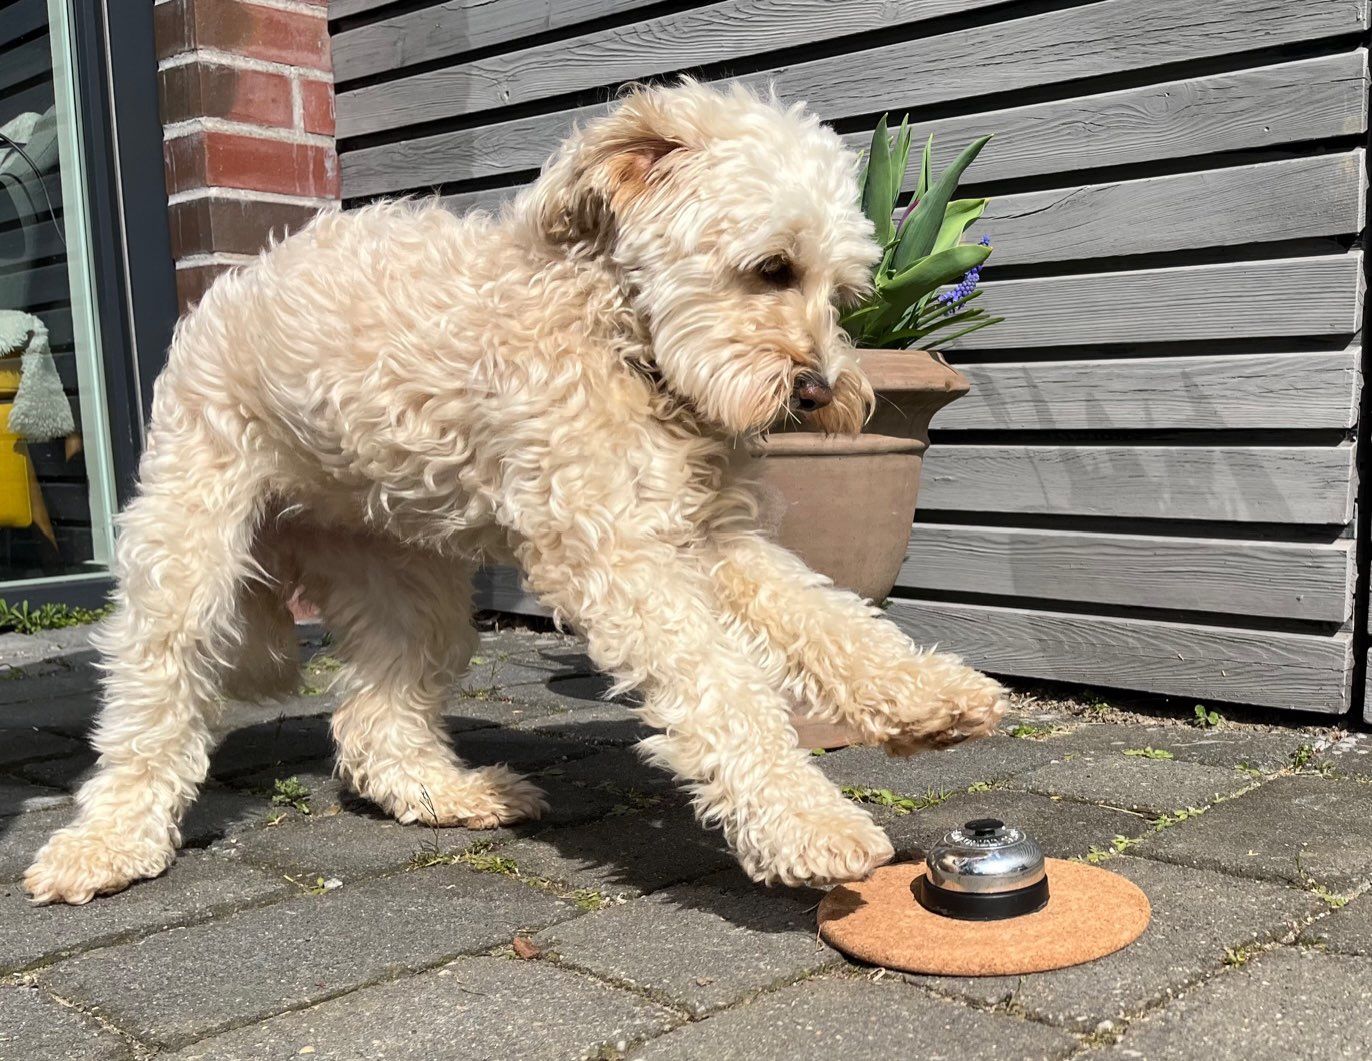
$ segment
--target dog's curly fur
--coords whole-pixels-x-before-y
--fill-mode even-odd
[[[452,750],[441,727],[440,700],[473,651],[469,578],[479,560],[517,561],[539,598],[586,636],[594,663],[644,694],[643,719],[661,732],[642,743],[646,754],[685,782],[701,820],[721,827],[751,877],[794,885],[859,878],[892,855],[887,836],[795,747],[787,696],[901,753],[986,732],[1004,711],[1002,688],[948,655],[919,650],[867,603],[833,587],[758,532],[739,441],[793,412],[804,384],[821,397],[811,419],[826,432],[858,431],[873,399],[838,325],[838,305],[862,295],[879,252],[857,203],[856,160],[816,118],[746,92],[687,83],[636,91],[566,142],[538,180],[499,216],[452,216],[434,203],[391,203],[326,214],[252,263],[221,278],[179,327],[157,388],[139,495],[120,518],[117,607],[98,637],[106,671],[105,702],[94,738],[100,769],[79,792],[77,820],[51,837],[24,879],[35,900],[81,903],[167,869],[179,841],[178,822],[205,776],[222,698],[287,691],[297,678],[286,597],[301,586],[338,637],[349,695],[332,720],[341,775],[399,820],[485,828],[541,814],[543,793],[504,767],[470,768]]]

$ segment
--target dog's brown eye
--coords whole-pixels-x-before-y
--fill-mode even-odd
[[[775,256],[763,260],[755,268],[756,275],[771,287],[788,287],[793,285],[796,278],[794,266],[790,260],[781,256]]]

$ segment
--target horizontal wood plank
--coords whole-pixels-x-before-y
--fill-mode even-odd
[[[1349,709],[1352,662],[1351,637],[1343,632],[1326,637],[987,606],[898,600],[891,602],[886,613],[916,641],[958,653],[974,665],[996,674],[1141,690],[1172,695],[1333,714]]]
[[[906,589],[973,593],[997,596],[1284,618],[1341,623],[1351,616],[1354,570],[1352,541],[1297,544],[1146,535],[1107,534],[1073,531],[916,523],[897,585]]]
[[[1160,518],[1303,524],[1345,525],[1353,518],[1353,447],[1346,443],[1335,446],[1159,446],[1083,445],[1079,446],[961,445],[932,447],[925,459],[919,499],[921,510],[1042,514],[1065,513],[1090,516]]]
[[[403,124],[489,110],[786,48],[831,37],[923,21],[952,13],[1002,5],[1004,0],[897,0],[877,5],[868,0],[729,0],[572,39],[490,56],[341,94],[339,111],[346,114],[348,134],[386,128],[392,119]]]
[[[334,73],[341,82],[517,40],[533,34],[555,30],[609,15],[618,15],[655,4],[659,0],[451,0],[336,34],[332,41]],[[339,7],[357,0],[334,0],[329,14],[339,18]],[[525,49],[517,54],[526,54],[537,49]]]
[[[337,19],[366,13],[381,8],[400,3],[402,0],[328,0],[328,15],[330,19]],[[449,4],[444,6],[459,8],[481,0],[465,0],[465,2]]]
[[[1029,264],[1223,246],[1235,246],[1277,240],[1357,234],[1363,227],[1365,189],[1363,154],[1357,151],[1170,176],[1075,187],[994,198],[977,227],[993,238],[996,264]]]
[[[972,183],[1242,149],[1268,147],[1360,132],[1367,128],[1367,62],[1363,49],[1331,56],[1075,98],[918,123],[919,136],[935,135],[935,165],[945,167],[965,144],[986,131],[997,136],[968,171],[965,180]],[[341,163],[345,196],[360,196],[539,168],[574,123],[604,111],[599,107],[542,115],[344,153]],[[857,132],[844,138],[856,151],[867,147],[871,132]]]
[[[1352,428],[1357,418],[1359,343],[1339,352],[1325,352],[970,364],[958,368],[973,383],[971,394],[940,411],[932,424],[938,433],[968,430],[1142,430]]]
[[[1102,0],[1098,3],[1001,22],[987,23],[939,35],[768,70],[738,79],[765,89],[772,84],[786,97],[805,100],[826,119],[934,104],[1263,47],[1270,47],[1367,29],[1366,6],[1342,0],[1313,0],[1297,5],[1280,0],[1154,0],[1143,8],[1133,0]],[[339,94],[338,136],[349,137],[499,105],[512,71],[505,69],[461,77],[461,68],[448,68]],[[725,21],[695,35],[658,35],[650,22],[639,24],[632,40],[611,43],[608,54],[583,58],[576,41],[564,43],[555,61],[543,55],[529,76],[560,85],[579,75],[587,88],[666,72],[734,54],[745,30],[736,30]],[[773,20],[759,39],[790,39],[810,26]],[[885,8],[867,4],[873,14]]]
[[[1057,346],[1154,341],[1209,340],[1242,337],[1353,335],[1360,328],[1363,284],[1361,252],[1326,256],[986,282],[981,304],[1006,320],[950,344],[949,350]]]

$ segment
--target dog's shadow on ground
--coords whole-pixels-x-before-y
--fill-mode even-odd
[[[475,767],[505,763],[545,789],[552,807],[546,819],[482,834],[412,825],[415,855],[438,848],[459,852],[487,839],[516,855],[517,875],[536,887],[542,878],[568,881],[563,893],[587,887],[614,905],[621,898],[657,892],[655,901],[704,910],[740,926],[763,932],[795,931],[796,916],[818,902],[818,893],[791,889],[760,889],[751,884],[728,853],[720,833],[695,821],[687,796],[666,773],[643,762],[632,748],[647,731],[627,712],[604,709],[637,705],[632,697],[607,698],[612,680],[594,672],[584,654],[572,649],[550,649],[541,655],[549,668],[539,686],[567,710],[511,726],[497,723],[470,707],[471,699],[455,698],[444,717],[465,760]],[[209,783],[185,818],[182,850],[203,849],[242,834],[290,807],[287,799],[272,805],[276,785],[298,775],[315,785],[332,771],[333,747],[327,714],[265,716],[271,707],[260,707],[257,720],[228,729],[212,757]],[[80,749],[8,768],[13,788],[0,778],[0,838],[19,821],[32,792],[24,783],[72,794],[93,769],[95,757],[86,744],[96,702],[90,697],[90,717],[66,725],[65,741],[79,741]],[[391,819],[379,808],[335,783],[330,790],[338,811],[384,825]],[[65,824],[74,813],[68,801],[60,813],[42,814],[45,830],[23,839],[30,860],[52,827]],[[531,703],[538,702],[537,688],[524,687]]]

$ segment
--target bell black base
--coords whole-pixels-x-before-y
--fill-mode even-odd
[[[1001,920],[1025,915],[1041,909],[1047,904],[1049,897],[1048,881],[1045,877],[1031,885],[1014,891],[990,894],[980,894],[952,891],[933,885],[925,875],[920,875],[912,882],[911,889],[916,899],[923,907],[939,915],[962,920],[985,921]]]

